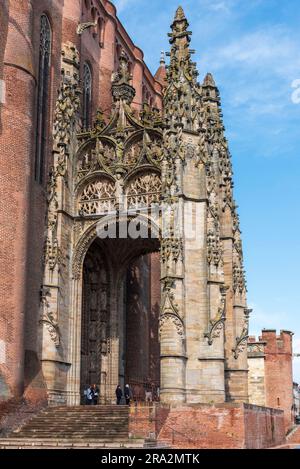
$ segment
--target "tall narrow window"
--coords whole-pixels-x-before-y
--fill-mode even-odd
[[[39,77],[38,86],[37,109],[37,131],[36,150],[35,173],[35,180],[42,184],[44,178],[45,164],[45,157],[47,145],[48,129],[47,118],[50,76],[51,54],[51,27],[47,16],[44,13],[41,17],[40,42],[39,59]]]
[[[83,125],[84,129],[89,129],[91,124],[91,112],[92,90],[92,75],[90,67],[87,63],[84,64],[83,77]]]

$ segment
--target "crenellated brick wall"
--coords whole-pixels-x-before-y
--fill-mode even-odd
[[[293,414],[292,410],[293,400],[292,354],[292,332],[283,330],[277,335],[275,330],[268,330],[264,329],[257,342],[254,336],[249,338],[248,347],[248,353],[249,375],[248,374],[250,402],[256,404],[284,410],[286,431],[290,428],[293,423]]]

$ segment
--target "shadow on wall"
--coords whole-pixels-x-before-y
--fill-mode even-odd
[[[36,402],[45,401],[47,400],[47,391],[44,378],[41,367],[41,364],[36,352],[27,350],[25,352],[25,380],[24,384],[25,386],[24,397],[26,401]]]

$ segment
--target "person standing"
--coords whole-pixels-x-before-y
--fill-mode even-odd
[[[93,405],[98,405],[99,396],[99,392],[100,392],[98,387],[95,383],[93,386]]]
[[[116,393],[117,405],[120,405],[121,404],[122,396],[123,398],[123,393],[120,385],[118,385],[116,389]]]
[[[145,388],[145,401],[148,405],[152,404],[153,400],[152,384],[150,380],[149,379],[146,381]]]
[[[130,406],[130,402],[131,402],[133,396],[132,393],[130,386],[127,384],[126,384],[124,392],[125,399],[126,401],[126,405]]]
[[[92,385],[90,385],[87,391],[86,396],[87,402],[86,400],[87,405],[92,405],[93,403],[93,399],[94,393]]]

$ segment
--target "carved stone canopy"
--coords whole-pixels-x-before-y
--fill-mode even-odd
[[[117,72],[113,75],[112,80],[112,93],[114,101],[117,102],[120,100],[124,100],[127,104],[131,104],[134,98],[136,93],[134,88],[130,84],[131,79],[132,81],[132,76],[129,70],[129,65],[128,58],[123,50],[119,59],[119,67]]]

